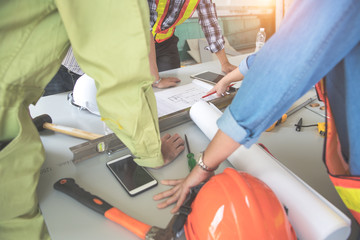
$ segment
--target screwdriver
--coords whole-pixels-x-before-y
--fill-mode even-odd
[[[282,115],[282,117],[269,127],[266,131],[267,132],[268,132],[272,131],[275,127],[281,123],[285,122],[289,116],[293,114],[310,103],[316,99],[316,97],[312,97],[314,98],[310,98],[306,101],[293,109]]]
[[[321,136],[325,136],[326,134],[326,127],[325,122],[319,122],[316,124],[307,125],[303,125],[303,121],[301,120],[303,120],[301,117],[297,124],[295,124],[296,128],[295,130],[299,132],[300,132],[302,127],[314,127],[316,126],[318,130],[318,132]]]
[[[185,135],[185,140],[188,151],[187,157],[188,161],[188,165],[190,172],[196,165],[196,160],[194,158],[194,154],[191,152],[188,141],[186,134]]]

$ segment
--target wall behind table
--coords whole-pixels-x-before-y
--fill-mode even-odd
[[[262,14],[264,15],[236,16],[237,15],[225,16],[219,17],[219,23],[224,35],[228,40],[231,46],[238,51],[239,51],[251,48],[255,48],[256,35],[260,27],[264,27],[266,31],[267,35],[267,40],[275,31],[275,19],[274,14]],[[202,29],[198,22],[198,18],[190,18],[176,28],[175,34],[179,38],[178,47],[179,52],[181,61],[192,59],[190,55],[186,52],[190,50],[190,49],[186,41],[188,39],[194,39],[205,38]]]

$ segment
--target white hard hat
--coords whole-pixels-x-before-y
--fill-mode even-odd
[[[69,97],[72,104],[81,108],[82,109],[86,109],[90,112],[99,116],[100,116],[96,100],[96,95],[97,91],[94,79],[93,79],[89,76],[87,74],[83,74],[76,82],[71,96],[70,94]]]

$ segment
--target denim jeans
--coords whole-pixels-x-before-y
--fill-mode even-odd
[[[65,66],[61,65],[61,67],[60,68],[56,74],[48,84],[45,88],[45,92],[44,92],[43,96],[51,95],[63,92],[72,91],[76,82],[76,80],[82,75],[79,75],[67,69]]]
[[[326,75],[329,101],[334,110],[334,116],[343,149],[353,175],[360,175],[360,110],[360,43],[360,1],[354,0],[335,1],[321,0],[314,1],[310,0],[300,0],[294,2],[278,31],[274,34],[257,54],[255,59],[243,81],[242,85],[232,103],[225,111],[223,115],[218,121],[218,125],[221,130],[238,142],[248,147],[256,141],[262,133],[288,110],[292,104],[322,78]]]

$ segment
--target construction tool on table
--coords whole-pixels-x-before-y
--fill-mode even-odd
[[[188,151],[187,158],[189,170],[192,171],[192,170],[196,165],[196,160],[194,158],[194,154],[191,152],[188,141],[186,134],[185,135],[185,141]]]
[[[320,122],[316,124],[304,125],[303,124],[303,120],[301,117],[296,125],[295,123],[296,128],[295,130],[299,132],[299,130],[300,132],[302,127],[314,127],[316,126],[318,130],[318,132],[321,136],[325,136],[326,132],[326,129],[325,122]]]
[[[282,115],[282,117],[269,127],[266,131],[266,132],[270,132],[271,131],[277,126],[281,123],[285,122],[289,116],[290,116],[296,112],[309,104],[309,103],[313,102],[316,98],[317,97],[312,97],[310,98],[298,106],[294,108],[286,113]]]
[[[105,136],[103,135],[97,134],[65,126],[55,125],[57,124],[52,124],[52,120],[50,116],[48,114],[44,114],[34,118],[33,121],[34,125],[35,125],[39,132],[45,129],[48,129],[57,132],[76,137],[88,140],[93,140]]]
[[[76,163],[106,153],[110,155],[115,152],[126,149],[126,147],[116,135],[113,133],[102,137],[83,143],[70,147],[70,149],[73,154],[73,162]],[[159,122],[160,132],[162,132],[180,125],[185,123],[191,121],[189,114],[190,107],[165,116],[159,118]],[[221,98],[217,98],[210,101],[213,105],[214,104],[217,108],[222,109],[228,106],[231,102],[236,93],[237,92],[231,92],[231,93]]]
[[[165,229],[160,228],[155,226],[151,226],[135,219],[124,213],[117,208],[111,205],[102,199],[86,191],[78,185],[76,183],[74,179],[70,178],[63,178],[54,183],[54,188],[70,196],[86,206],[99,213],[103,215],[108,219],[117,223],[121,225],[136,235],[140,238],[145,240],[168,240],[175,239],[177,233],[179,232],[174,232],[173,227],[178,215],[174,215]]]

